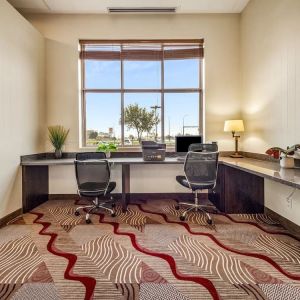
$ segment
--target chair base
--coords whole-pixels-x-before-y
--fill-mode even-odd
[[[194,203],[180,202],[175,206],[176,211],[177,210],[181,207],[179,206],[188,206],[188,207],[180,216],[180,220],[183,221],[185,220],[186,216],[189,212],[193,211],[197,212],[200,211],[206,214],[207,218],[207,222],[209,225],[213,224],[213,221],[210,214],[205,210],[209,208],[211,209],[212,207],[214,210],[214,206],[212,205],[203,205],[199,204],[198,193],[198,191],[195,191],[195,201]]]
[[[96,197],[92,202],[94,203],[91,205],[81,206],[76,208],[75,213],[76,217],[80,215],[80,210],[89,209],[85,216],[86,222],[87,224],[91,223],[90,218],[90,214],[94,211],[99,209],[103,209],[111,213],[111,216],[114,217],[116,216],[115,212],[113,209],[115,207],[115,203],[113,198],[111,196],[110,200],[104,201],[105,202],[100,202],[98,197]],[[104,205],[109,204],[111,204],[112,209],[106,206]]]

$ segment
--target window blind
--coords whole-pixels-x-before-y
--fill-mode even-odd
[[[203,40],[198,41],[176,42],[165,41],[167,42],[140,42],[136,41],[116,42],[111,41],[106,43],[94,41],[80,41],[80,58],[87,60],[117,60],[142,61],[176,60],[180,59],[203,58],[204,53]]]

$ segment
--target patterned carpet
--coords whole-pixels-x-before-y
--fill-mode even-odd
[[[191,299],[284,299],[300,299],[300,238],[290,234],[278,223],[265,215],[213,215],[215,225],[208,226],[204,215],[191,213],[185,222],[180,222],[178,217],[181,212],[174,209],[175,201],[160,200],[131,204],[127,213],[123,213],[117,205],[117,216],[113,218],[101,211],[92,217],[92,224],[86,225],[83,215],[76,217],[73,212],[79,204],[71,200],[53,200],[45,203],[32,211],[11,221],[8,225],[0,230],[0,299],[103,299],[182,300]]]

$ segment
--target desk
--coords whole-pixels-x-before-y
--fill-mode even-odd
[[[29,211],[40,204],[44,202],[48,199],[49,183],[48,167],[55,165],[74,165],[74,158],[69,158],[65,159],[34,159],[26,160],[21,163],[22,167],[22,175],[23,185],[22,189],[23,199],[23,211],[25,212]],[[127,211],[127,205],[130,199],[130,166],[140,164],[146,165],[157,164],[161,165],[176,164],[183,164],[183,161],[179,161],[175,158],[168,157],[163,161],[145,161],[140,157],[133,158],[129,157],[124,157],[120,158],[111,158],[107,160],[114,165],[122,165],[122,207],[123,211]]]
[[[279,163],[247,158],[236,159],[228,157],[220,157],[219,162],[219,172],[216,193],[210,195],[210,199],[222,212],[231,213],[258,213],[263,212],[264,200],[264,178],[266,178],[300,189],[300,169],[280,169]],[[22,180],[23,186],[22,190],[23,198],[23,211],[27,212],[40,204],[48,200],[49,186],[48,166],[57,165],[74,165],[74,158],[64,159],[34,159],[25,159],[21,162],[22,168]],[[140,157],[132,158],[126,157],[109,159],[110,162],[122,166],[122,207],[125,211],[130,197],[130,166],[137,164],[149,165],[154,164],[164,165],[173,164],[183,164],[183,161],[179,161],[175,158],[167,157],[165,161],[159,162],[146,162]]]

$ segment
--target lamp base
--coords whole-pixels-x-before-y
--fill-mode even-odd
[[[243,158],[243,156],[237,153],[230,155],[230,157],[235,158]]]

